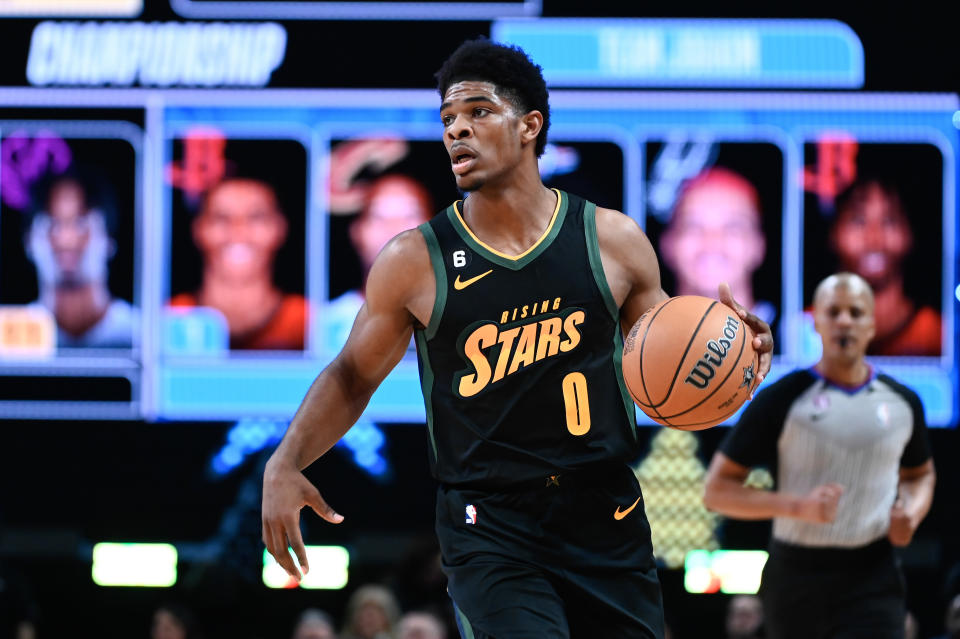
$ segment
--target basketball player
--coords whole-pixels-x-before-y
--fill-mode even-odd
[[[761,586],[768,636],[774,639],[862,638],[867,639],[902,638],[904,631],[905,604],[902,579],[891,546],[906,546],[930,508],[935,480],[922,405],[914,392],[875,370],[864,359],[874,332],[873,293],[864,279],[849,272],[826,277],[814,294],[815,323],[823,345],[823,356],[813,368],[795,371],[759,393],[713,457],[706,479],[705,503],[710,509],[738,519],[773,519],[773,536]],[[776,479],[777,491],[762,491],[743,486],[751,467],[768,466]]]
[[[286,548],[289,541],[302,567],[307,568],[297,513],[306,504],[331,523],[343,521],[300,472],[334,445],[361,413],[374,390],[404,352],[412,332],[416,335],[427,418],[431,467],[439,482],[436,525],[448,587],[465,638],[664,637],[661,595],[638,483],[627,462],[637,455],[635,409],[625,389],[620,367],[621,331],[630,328],[646,310],[663,299],[656,257],[645,235],[629,217],[542,185],[536,160],[544,149],[549,119],[547,92],[540,70],[521,50],[480,40],[463,43],[437,73],[443,138],[458,188],[470,194],[418,228],[401,234],[384,248],[369,274],[365,299],[345,348],[315,381],[264,473],[263,537],[269,551],[296,578],[297,568]],[[768,371],[773,340],[768,326],[736,304],[726,287],[720,296],[756,330],[762,375]]]

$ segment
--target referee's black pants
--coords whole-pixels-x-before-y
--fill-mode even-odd
[[[772,542],[768,561],[764,568],[760,593],[764,606],[765,625],[768,639],[903,639],[905,631],[905,594],[904,581],[891,545],[885,537],[864,546],[856,548],[819,548],[798,546],[776,541]]]

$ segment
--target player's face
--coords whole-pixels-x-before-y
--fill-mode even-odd
[[[762,263],[765,251],[765,239],[759,227],[759,214],[749,195],[736,186],[717,182],[709,182],[693,188],[687,192],[663,241],[664,257],[677,277],[679,287],[685,290],[695,290],[708,297],[714,297],[719,282],[749,284],[753,272]]]
[[[876,289],[881,287],[900,273],[901,262],[910,249],[912,242],[912,233],[898,202],[889,198],[879,186],[873,185],[868,188],[863,199],[853,203],[846,209],[840,212],[833,234],[834,244],[843,269],[857,273]]]
[[[814,303],[814,313],[815,327],[822,339],[824,359],[844,363],[852,363],[864,356],[870,341],[874,336],[875,329],[872,299],[868,291],[845,285],[839,285],[821,292]]]
[[[368,270],[376,257],[390,239],[402,232],[415,227],[430,218],[430,212],[423,209],[423,202],[417,193],[400,181],[396,181],[378,189],[366,208],[364,214],[351,226],[350,235],[364,266]]]
[[[254,181],[236,180],[218,186],[208,199],[204,209],[195,221],[193,230],[195,242],[204,256],[205,268],[212,269],[221,277],[241,281],[264,276],[272,272],[272,264],[275,254],[285,239],[287,226],[285,220],[279,210],[273,192],[266,186]]]
[[[443,140],[449,155],[458,188],[464,191],[475,190],[507,173],[520,162],[522,147],[520,135],[521,121],[512,103],[497,94],[495,85],[489,82],[473,81],[463,81],[451,85],[444,96],[440,114],[444,129]]]
[[[71,182],[62,182],[53,188],[50,194],[48,204],[50,219],[49,239],[56,265],[63,279],[73,279],[80,271],[86,249],[90,239],[90,226],[86,208],[84,192],[78,184]]]

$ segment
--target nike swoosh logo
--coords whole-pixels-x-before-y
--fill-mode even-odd
[[[634,503],[624,511],[621,511],[619,505],[614,514],[614,520],[621,520],[627,516],[637,505],[642,497],[638,497]]]
[[[464,281],[461,281],[459,273],[454,283],[454,288],[457,290],[462,290],[466,288],[484,277],[492,273],[492,269],[481,274],[471,278]]]

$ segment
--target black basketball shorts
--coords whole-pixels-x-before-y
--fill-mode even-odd
[[[628,466],[617,464],[601,472],[580,472],[544,479],[509,491],[483,491],[441,486],[438,492],[436,525],[450,592],[463,639],[610,639],[627,638],[662,639],[664,632],[662,600],[643,502],[635,475]]]

